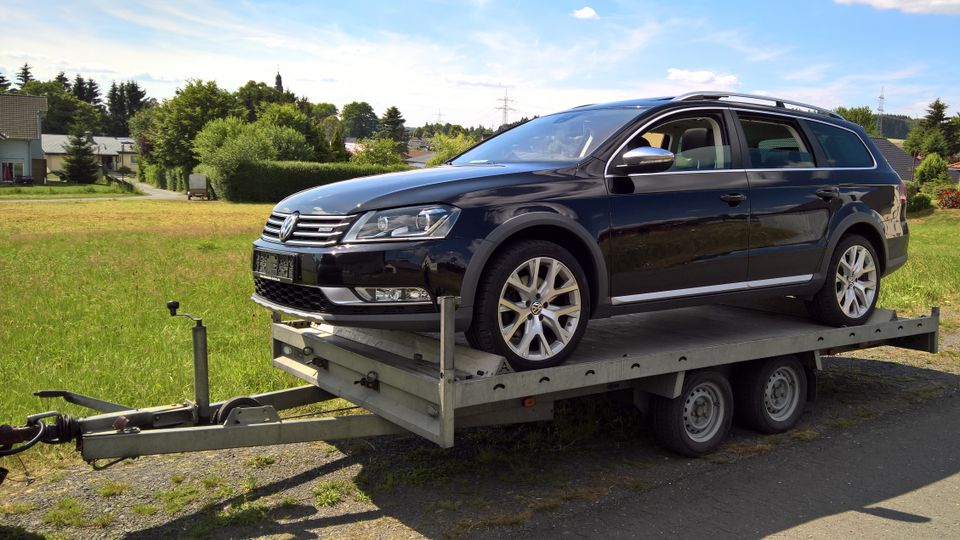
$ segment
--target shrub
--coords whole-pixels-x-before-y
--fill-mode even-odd
[[[904,182],[906,188],[905,193],[908,200],[920,192],[920,187],[918,183],[913,181]]]
[[[937,181],[935,182],[929,182],[925,183],[920,186],[919,192],[927,195],[934,200],[938,199],[941,193],[956,187],[954,184]]]
[[[922,193],[917,193],[908,199],[906,209],[908,213],[915,213],[932,208],[931,198],[927,195]]]
[[[940,193],[937,198],[939,207],[944,208],[955,209],[960,208],[960,191],[954,188],[950,188]]]
[[[371,138],[358,141],[358,145],[363,149],[351,157],[349,161],[360,164],[391,166],[402,165],[402,159],[396,150],[397,142],[388,138]]]
[[[454,137],[438,133],[431,138],[431,148],[435,151],[435,155],[427,162],[427,166],[438,166],[464,152],[478,142],[477,140],[461,133]]]
[[[937,183],[944,183],[949,182],[949,178],[947,170],[947,162],[936,153],[929,153],[917,167],[914,174],[916,180],[920,185],[932,182]]]
[[[219,169],[211,167],[201,167],[197,170],[207,174],[218,196],[225,200],[235,202],[276,202],[293,193],[316,186],[353,178],[409,169],[405,166],[392,166],[370,165],[355,163],[326,163],[283,161],[256,161],[244,163],[234,168],[233,173],[225,174]]]

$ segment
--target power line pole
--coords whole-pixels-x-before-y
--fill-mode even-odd
[[[509,104],[515,100],[510,99],[507,94],[507,90],[505,87],[503,98],[499,98],[496,100],[502,104],[494,109],[502,111],[502,120],[501,125],[506,125],[508,122],[508,111],[518,111],[515,109],[510,107]]]
[[[882,86],[880,95],[878,99],[879,100],[877,112],[877,116],[876,129],[879,136],[883,137],[883,126],[884,104],[885,102],[884,89]]]
[[[443,115],[442,116],[441,112],[439,108],[437,112],[436,122],[437,124],[441,124]]]

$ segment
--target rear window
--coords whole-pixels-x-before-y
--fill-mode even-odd
[[[859,136],[850,131],[818,122],[807,122],[809,128],[818,141],[826,156],[826,166],[841,168],[864,167],[872,167],[874,163],[872,157]]]
[[[801,136],[798,128],[793,121],[768,118],[761,118],[741,117],[740,121],[747,143],[752,168],[808,168],[814,166],[812,154]]]

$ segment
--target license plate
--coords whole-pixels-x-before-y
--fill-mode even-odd
[[[295,263],[295,256],[293,255],[259,251],[254,251],[253,271],[260,276],[291,283],[294,279]]]

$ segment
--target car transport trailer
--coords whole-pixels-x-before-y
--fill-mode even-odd
[[[503,358],[458,344],[454,330],[455,297],[439,298],[441,330],[438,336],[392,331],[336,327],[308,319],[310,314],[287,312],[297,320],[284,320],[274,312],[272,328],[274,366],[306,382],[306,386],[210,403],[207,376],[206,329],[199,318],[177,313],[178,302],[167,303],[172,314],[194,320],[195,400],[179,404],[137,409],[65,391],[40,391],[39,397],[58,397],[101,413],[78,419],[52,411],[30,416],[23,426],[0,425],[0,455],[13,455],[41,442],[53,444],[75,442],[83,458],[97,467],[97,461],[159,454],[364,437],[412,432],[445,448],[453,446],[456,431],[469,427],[551,420],[558,400],[617,391],[630,394],[638,407],[651,413],[657,438],[670,449],[692,457],[715,450],[729,431],[734,406],[747,423],[763,432],[780,432],[794,427],[808,398],[814,397],[821,355],[882,346],[937,352],[939,309],[920,317],[898,317],[894,311],[878,309],[865,325],[835,328],[817,324],[807,317],[800,301],[787,298],[762,305],[715,305],[638,314],[593,321],[573,357],[560,366],[520,372],[511,371]],[[281,411],[342,397],[370,414],[314,418],[282,418]]]

